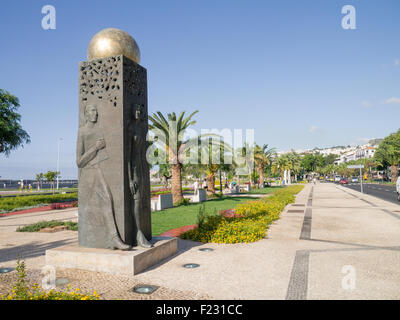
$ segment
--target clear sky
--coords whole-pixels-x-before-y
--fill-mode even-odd
[[[60,156],[61,178],[76,178],[75,152],[78,123],[78,62],[86,59],[86,51],[91,37],[103,28],[112,27],[123,29],[135,38],[141,50],[141,64],[148,69],[148,90],[149,112],[160,111],[164,113],[198,110],[196,129],[206,128],[255,129],[255,142],[284,150],[354,144],[362,144],[367,138],[381,138],[400,128],[400,0],[341,1],[301,0],[260,1],[214,0],[195,0],[59,1],[5,1],[1,3],[0,20],[0,87],[19,97],[21,104],[22,126],[31,136],[32,143],[12,152],[8,158],[0,155],[0,177],[5,178],[34,178],[35,173],[56,169],[58,137],[62,137]],[[52,4],[56,9],[56,30],[42,30],[42,6]],[[342,29],[342,6],[352,4],[356,10],[356,30]]]

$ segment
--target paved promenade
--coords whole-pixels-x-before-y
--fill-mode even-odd
[[[69,278],[72,286],[96,290],[106,298],[141,299],[286,299],[400,299],[400,205],[333,184],[308,184],[296,199],[296,203],[287,207],[278,221],[271,225],[266,238],[255,243],[230,245],[206,244],[179,240],[179,254],[132,278],[128,278],[75,270],[57,270],[57,276]],[[40,268],[44,265],[44,250],[51,247],[62,245],[76,241],[76,232],[66,231],[50,234],[25,234],[13,232],[14,228],[29,219],[40,219],[29,215],[0,218],[0,264],[4,266],[15,266],[16,252],[21,252],[31,270],[32,278],[39,277]],[[143,297],[129,292],[129,288],[138,283],[146,283],[161,286],[154,294]],[[67,212],[47,213],[42,218],[52,214],[61,219],[76,219],[73,209]],[[0,275],[0,292],[6,288],[13,275]],[[182,269],[184,263],[198,263],[201,267],[194,269]],[[214,248],[212,252],[199,252],[199,248]]]

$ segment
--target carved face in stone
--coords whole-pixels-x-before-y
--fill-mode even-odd
[[[98,114],[97,109],[95,105],[87,105],[85,109],[85,117],[87,122],[97,123]]]

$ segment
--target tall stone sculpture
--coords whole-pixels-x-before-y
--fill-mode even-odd
[[[149,169],[146,159],[148,123],[147,118],[147,80],[146,69],[139,65],[140,56],[139,49],[134,39],[124,31],[116,29],[105,29],[93,37],[89,45],[88,60],[79,64],[79,127],[77,147],[77,163],[79,170],[79,245],[83,247],[128,250],[133,246],[151,247],[151,222]]]

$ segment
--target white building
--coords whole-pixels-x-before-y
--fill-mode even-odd
[[[328,148],[317,148],[304,150],[296,150],[295,152],[299,154],[316,154],[318,153],[326,156],[330,154],[334,154],[338,156],[338,160],[334,163],[337,165],[347,162],[360,159],[367,158],[372,158],[374,155],[377,147],[382,140],[383,139],[371,139],[368,143],[360,146],[339,146]],[[277,153],[280,155],[288,152],[281,151]]]
[[[367,146],[363,146],[361,149],[357,150],[356,154],[356,158],[358,159],[367,158],[371,158],[374,156],[376,149],[375,147],[370,146],[366,145]]]

